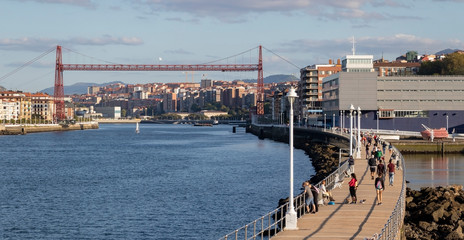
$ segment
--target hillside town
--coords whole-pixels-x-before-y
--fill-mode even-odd
[[[284,97],[291,85],[297,88],[298,99],[295,104],[296,121],[300,124],[330,127],[342,126],[352,104],[362,109],[366,119],[373,121],[367,121],[367,127],[375,128],[380,118],[386,128],[400,129],[407,126],[402,126],[399,119],[392,126],[389,120],[396,118],[427,118],[430,111],[447,111],[433,114],[443,116],[454,116],[463,114],[464,75],[458,73],[453,77],[448,74],[420,72],[434,62],[444,62],[448,54],[420,55],[414,51],[410,51],[391,62],[384,59],[374,60],[372,55],[348,55],[338,60],[328,60],[326,64],[309,65],[300,70],[300,80],[275,83],[264,83],[264,89],[266,122],[286,124],[288,104]],[[195,82],[132,84],[115,83],[105,86],[88,86],[87,94],[66,95],[65,100],[65,113],[67,119],[126,118],[190,118],[194,119],[217,118],[232,118],[246,120],[256,111],[257,95],[257,83],[239,80],[227,81],[208,79],[201,79],[200,83]],[[54,121],[54,97],[43,93],[31,93],[4,89],[0,93],[0,122],[5,123],[25,123],[44,122],[49,123]],[[464,52],[457,50],[451,55],[462,55]],[[444,109],[440,104],[444,102],[448,103]],[[435,124],[429,119],[426,124]],[[459,90],[461,94],[452,94]],[[444,83],[437,86],[437,81]]]

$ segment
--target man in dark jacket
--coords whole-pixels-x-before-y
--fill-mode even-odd
[[[371,157],[368,161],[368,164],[370,168],[371,177],[372,181],[374,179],[374,175],[376,170],[377,163],[375,158],[372,155]]]

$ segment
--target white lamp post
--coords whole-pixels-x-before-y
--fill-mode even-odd
[[[353,152],[352,144],[353,132],[353,115],[354,107],[351,103],[350,110],[350,156],[352,156]]]
[[[332,132],[334,132],[335,128],[335,113],[333,114],[332,123]]]
[[[377,134],[379,131],[379,111],[376,112],[377,118]]]
[[[324,112],[324,131],[326,131],[326,115]]]
[[[341,128],[344,129],[345,127],[345,112],[346,111],[342,110],[342,119],[341,126],[342,124]]]
[[[289,205],[289,209],[287,210],[286,217],[286,225],[285,229],[288,230],[297,230],[297,214],[294,208],[293,185],[294,185],[293,180],[293,104],[296,98],[298,97],[293,87],[292,86],[287,94],[287,97],[290,104],[290,108],[289,125],[290,126],[289,133],[290,156],[290,188]]]
[[[343,132],[342,127],[342,122],[343,116],[342,115],[342,111],[340,111],[340,118],[339,125],[341,134]]]
[[[358,117],[357,130],[358,128],[357,137],[357,153],[356,158],[361,158],[361,139],[360,135],[361,129],[361,110],[359,106],[358,105],[357,111]]]
[[[450,116],[446,115],[446,129],[448,133],[448,123],[449,117]]]

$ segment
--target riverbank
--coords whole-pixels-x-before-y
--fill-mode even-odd
[[[34,124],[12,125],[1,125],[0,130],[0,135],[17,135],[31,133],[45,132],[60,131],[80,130],[93,129],[98,129],[99,127],[98,122],[91,122],[87,123],[79,123],[63,125],[57,124]]]
[[[406,239],[440,239],[451,240],[464,239],[463,231],[464,225],[464,216],[463,212],[464,206],[464,192],[461,186],[449,186],[451,187],[423,188],[419,191],[408,189],[406,195],[405,232]]]
[[[97,119],[96,122],[98,122],[100,124],[116,124],[120,123],[123,124],[127,124],[141,122],[141,119]]]
[[[403,153],[442,153],[440,154],[449,153],[464,153],[464,140],[460,139],[456,139],[454,142],[452,139],[444,139],[436,140],[432,142],[426,140],[418,139],[402,139],[400,140],[387,140],[392,144],[399,150]]]

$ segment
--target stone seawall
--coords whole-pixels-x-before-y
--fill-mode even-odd
[[[443,153],[441,154],[448,153],[464,153],[464,140],[459,139],[454,142],[449,139],[444,139],[446,140],[441,140],[433,142],[422,140],[390,140],[389,142],[391,143],[399,150],[403,153]]]
[[[77,123],[72,125],[46,124],[40,124],[36,125],[32,124],[26,125],[3,125],[4,128],[0,127],[0,135],[15,135],[31,133],[45,132],[58,131],[82,130],[91,129],[98,129],[99,127],[98,123]]]
[[[337,169],[339,162],[338,158],[339,156],[338,148],[349,148],[349,139],[339,135],[329,132],[324,132],[316,129],[294,128],[294,146],[295,148],[304,150],[307,155],[311,158],[311,162],[316,172],[316,174],[311,177],[310,181],[316,183],[320,181],[330,174],[333,170]],[[288,143],[289,141],[289,127],[265,125],[249,125],[247,128],[247,132],[251,133],[257,136],[261,139],[268,138],[276,141]]]

